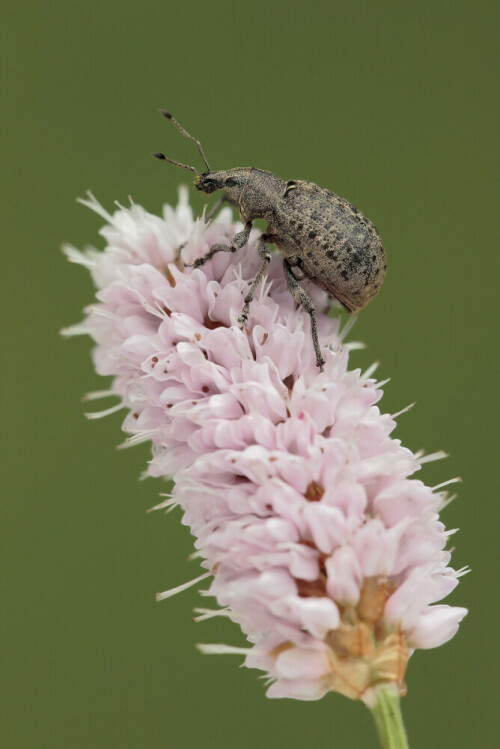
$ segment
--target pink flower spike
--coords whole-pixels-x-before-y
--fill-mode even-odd
[[[171,495],[156,507],[169,511],[178,505],[192,533],[204,573],[190,582],[157,595],[160,600],[211,577],[208,595],[214,596],[220,609],[199,609],[197,620],[226,615],[239,625],[249,641],[246,648],[218,645],[199,646],[203,652],[242,655],[246,666],[264,671],[268,677],[268,696],[310,700],[334,690],[372,706],[380,685],[395,694],[405,694],[404,675],[411,650],[437,647],[453,637],[467,609],[437,604],[457,586],[459,574],[449,566],[448,533],[437,515],[446,503],[446,493],[412,478],[424,462],[445,456],[414,454],[391,437],[395,419],[378,408],[383,384],[373,379],[374,365],[364,373],[348,369],[347,327],[340,333],[339,319],[326,315],[331,300],[310,281],[303,282],[317,310],[319,336],[326,371],[317,369],[308,313],[296,304],[288,290],[279,255],[274,256],[252,303],[246,330],[237,325],[244,298],[261,262],[254,245],[259,232],[252,232],[249,246],[238,253],[219,253],[196,270],[183,265],[208,252],[215,243],[228,244],[241,226],[234,223],[227,207],[211,222],[194,219],[183,188],[177,208],[166,206],[160,218],[135,205],[108,214],[91,195],[83,202],[108,222],[100,232],[107,244],[103,252],[66,247],[67,258],[88,268],[97,287],[97,299],[86,310],[82,324],[66,329],[65,335],[88,333],[95,343],[93,358],[97,372],[114,377],[111,388],[87,399],[115,395],[119,403],[87,415],[93,419],[125,408],[126,446],[150,440],[153,452],[146,474],[175,481]]]

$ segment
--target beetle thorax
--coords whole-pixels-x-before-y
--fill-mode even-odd
[[[242,220],[247,221],[259,218],[266,218],[271,215],[277,203],[283,196],[286,185],[280,178],[271,173],[251,167],[211,172],[200,175],[195,184],[197,189],[209,194],[220,189],[224,189],[228,201],[239,208]]]
[[[244,187],[241,192],[239,202],[242,219],[251,220],[259,218],[269,220],[272,216],[278,203],[282,199],[287,185],[278,177],[273,173],[253,168],[243,170],[247,173]]]

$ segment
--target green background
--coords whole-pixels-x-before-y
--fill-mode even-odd
[[[2,28],[2,293],[5,496],[2,506],[2,633],[3,666],[1,744],[8,749],[225,747],[376,747],[370,715],[362,706],[334,694],[314,703],[267,700],[257,672],[238,668],[239,658],[201,656],[193,646],[197,641],[241,643],[239,631],[227,622],[192,623],[192,608],[202,602],[194,590],[158,605],[154,594],[196,576],[198,565],[186,559],[193,545],[177,514],[145,514],[163,488],[159,481],[137,482],[149,453],[146,446],[119,453],[121,414],[97,423],[84,420],[81,394],[104,386],[91,369],[89,339],[61,340],[56,331],[78,320],[93,291],[86,271],[66,263],[58,250],[62,242],[98,244],[101,221],[74,201],[90,187],[107,208],[131,195],[153,212],[176,197],[177,183],[190,176],[150,158],[156,149],[198,165],[196,150],[156,113],[158,106],[170,109],[203,143],[210,162],[219,168],[254,164],[289,178],[311,179],[353,201],[376,223],[387,249],[389,268],[384,288],[356,324],[353,336],[366,342],[368,350],[353,354],[353,367],[380,360],[379,378],[391,377],[382,406],[391,413],[416,400],[419,405],[401,418],[395,435],[412,449],[447,450],[451,457],[424,470],[431,485],[459,474],[465,478],[457,499],[443,514],[448,528],[462,528],[455,538],[454,567],[470,564],[473,570],[448,600],[471,609],[457,636],[441,649],[418,652],[410,662],[403,709],[412,747],[497,747],[498,557],[497,445],[495,411],[498,365],[495,317],[498,301],[495,137],[499,131],[495,98],[495,3],[486,1],[238,2],[234,1],[22,1],[4,5]]]

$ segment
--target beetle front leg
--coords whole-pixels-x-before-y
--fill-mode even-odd
[[[285,275],[289,288],[295,301],[302,306],[309,313],[311,322],[311,331],[316,357],[316,366],[323,372],[323,366],[325,362],[321,353],[318,336],[316,316],[314,305],[307,293],[299,284],[292,272],[292,268],[288,260],[285,257],[283,264]]]
[[[252,283],[248,292],[244,300],[244,307],[238,321],[242,330],[246,327],[248,318],[250,303],[252,302],[256,289],[262,278],[271,260],[271,254],[269,246],[266,242],[269,238],[268,236],[264,234],[259,237],[257,241],[257,250],[260,256],[263,258],[264,262]]]
[[[215,214],[220,208],[222,204],[226,201],[227,201],[227,197],[224,195],[218,199],[210,209],[205,216],[205,221],[209,221]]]
[[[247,222],[243,231],[236,234],[233,238],[231,245],[217,244],[213,245],[209,252],[205,255],[196,259],[191,263],[185,263],[184,267],[192,267],[196,268],[202,266],[218,252],[235,252],[242,248],[248,241],[252,226],[252,222]]]

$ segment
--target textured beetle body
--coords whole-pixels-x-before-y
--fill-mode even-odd
[[[274,220],[268,228],[278,249],[285,255],[294,253],[299,259],[299,265],[305,276],[323,289],[332,297],[336,298],[350,311],[361,309],[373,298],[378,291],[384,278],[386,267],[384,248],[375,227],[361,212],[345,200],[326,190],[308,182],[299,181],[288,183],[283,201],[277,208]]]
[[[224,188],[228,202],[238,206],[243,224],[258,218],[268,221],[266,236],[289,261],[292,266],[298,266],[308,278],[351,311],[360,310],[377,294],[385,275],[386,265],[384,248],[375,226],[352,204],[331,192],[310,182],[293,180],[286,182],[270,172],[252,168],[238,168],[231,170],[207,173],[199,177],[196,183],[197,189],[208,192]],[[227,180],[237,181],[234,186],[226,187]]]
[[[294,273],[296,269],[342,304],[350,312],[363,308],[377,293],[384,279],[386,267],[384,248],[375,226],[352,204],[327,190],[309,182],[292,180],[285,182],[273,173],[252,167],[213,171],[209,166],[200,143],[194,138],[167,112],[161,110],[163,115],[174,123],[181,133],[195,143],[209,171],[200,174],[194,167],[174,161],[160,153],[154,154],[159,158],[192,171],[197,175],[195,185],[197,189],[207,194],[224,189],[224,199],[238,208],[245,229],[235,235],[230,245],[215,244],[205,256],[195,259],[190,267],[200,267],[218,252],[236,252],[248,242],[253,221],[258,218],[267,221],[267,231],[257,239],[256,249],[264,262],[249,288],[239,320],[242,329],[246,326],[251,302],[271,259],[270,244],[274,244],[284,257],[283,267],[288,286],[295,301],[309,313],[317,366],[322,369],[324,362],[319,343],[315,309],[312,301]]]

